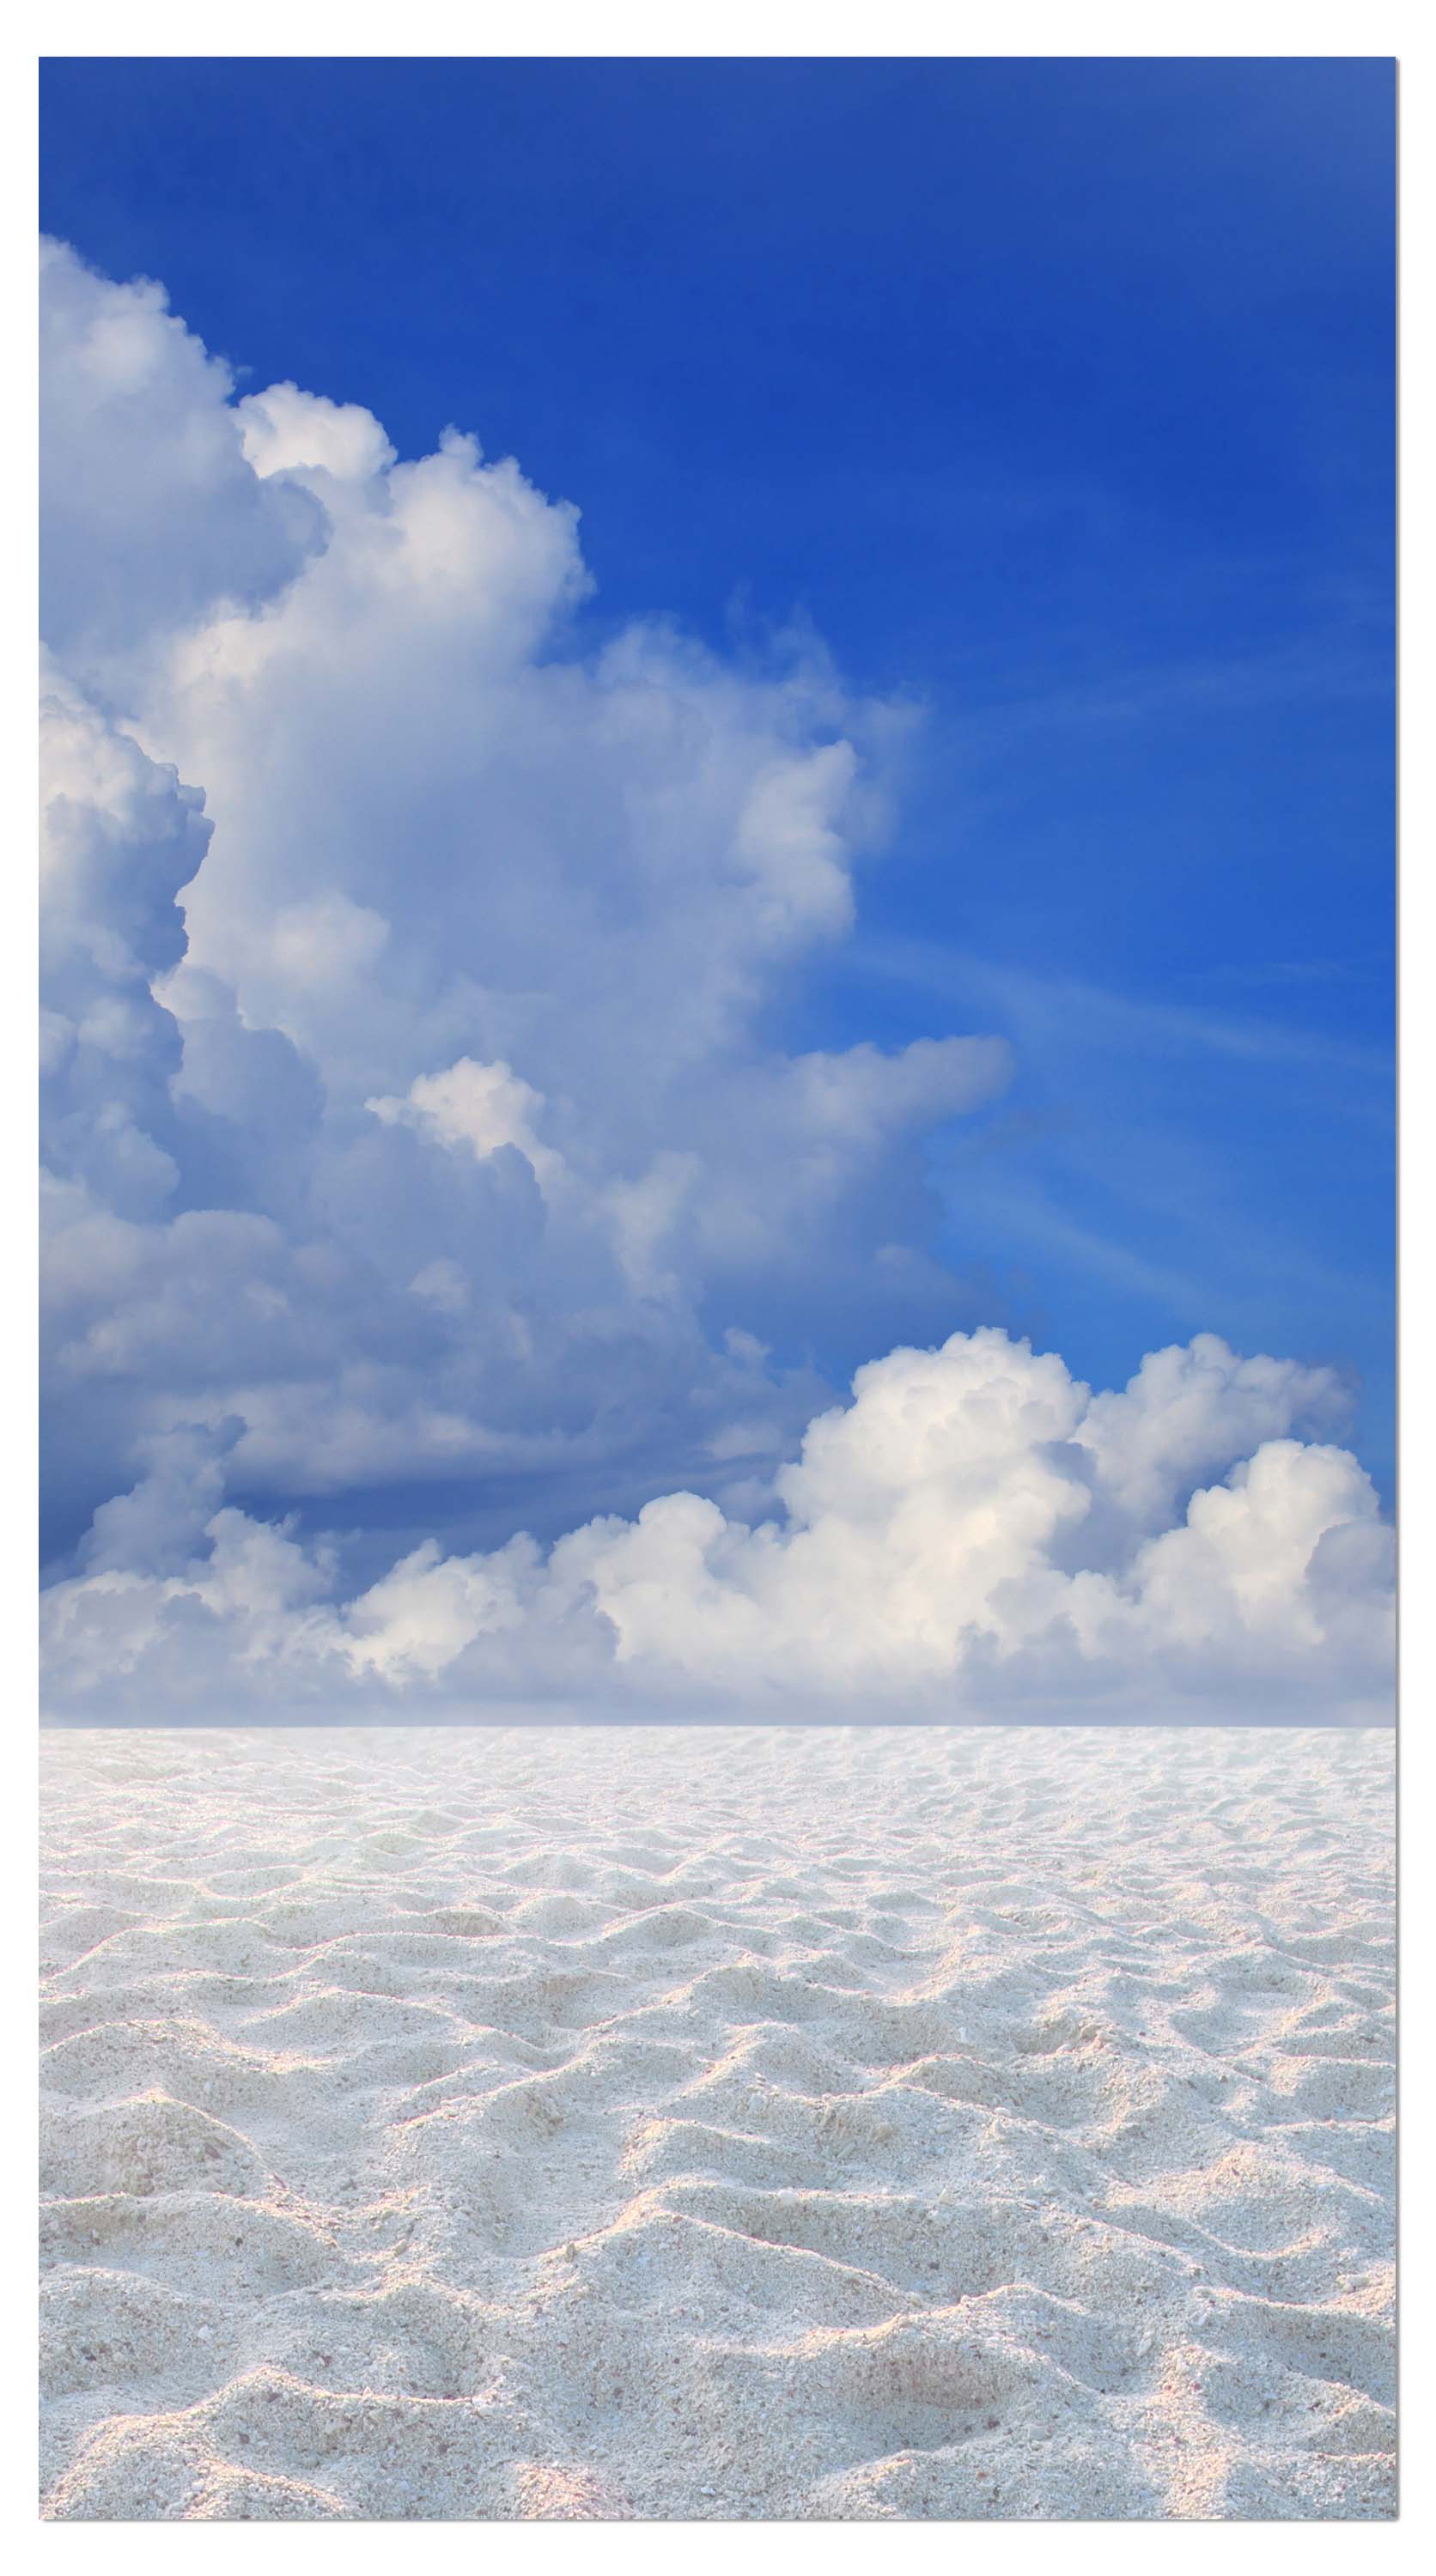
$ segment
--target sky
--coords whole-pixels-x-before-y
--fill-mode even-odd
[[[713,1692],[999,1710],[1301,1707],[1381,1704],[1383,1546],[1393,1487],[1393,66],[1379,61],[423,62],[55,60],[42,71],[44,618],[52,785],[45,941],[50,1316],[42,1541],[57,1706],[431,1706],[481,1690],[598,1707]]]

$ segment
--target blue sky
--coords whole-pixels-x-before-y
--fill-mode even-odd
[[[402,454],[424,453],[451,419],[580,507],[596,627],[658,609],[720,643],[805,615],[855,685],[909,696],[926,710],[892,849],[863,879],[858,942],[785,999],[790,1036],[824,1046],[988,1026],[1017,1040],[1017,1081],[981,1130],[934,1149],[950,1258],[982,1315],[1060,1342],[1074,1366],[1105,1379],[1198,1324],[1360,1377],[1359,1447],[1388,1491],[1392,1467],[1392,521],[1393,67],[1368,60],[785,63],[76,60],[44,67],[43,223],[112,275],[157,274],[192,327],[260,384],[285,376],[376,410]]]
[[[494,62],[55,60],[42,75],[42,622],[46,651],[44,1564],[64,1697],[229,1705],[242,1672],[262,1714],[310,1704],[667,1692],[952,1693],[982,1708],[1384,1710],[1393,1439],[1393,800],[1394,66],[1380,61]]]

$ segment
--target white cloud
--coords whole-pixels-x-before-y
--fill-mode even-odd
[[[883,836],[886,779],[904,721],[846,693],[811,639],[777,645],[766,669],[722,660],[660,626],[633,627],[586,651],[571,623],[588,587],[574,513],[457,433],[420,461],[399,461],[372,414],[282,385],[243,396],[149,285],[114,286],[53,244],[43,258],[46,394],[46,872],[47,1459],[62,1548],[171,1429],[239,1420],[224,1487],[271,1510],[353,1490],[413,1488],[418,1515],[448,1481],[492,1528],[517,1477],[544,1520],[698,1475],[725,1491],[723,1426],[736,1415],[771,1468],[823,1389],[812,1367],[736,1358],[724,1331],[790,1342],[802,1280],[817,1277],[844,1329],[935,1325],[952,1293],[937,1263],[893,1258],[927,1227],[923,1129],[971,1107],[1007,1077],[1003,1048],[964,1036],[791,1059],[769,1036],[787,978],[851,923],[858,857]]]
[[[66,246],[46,241],[41,248],[41,568],[45,635],[85,686],[124,689],[155,650],[223,600],[259,604],[287,582],[323,528],[319,507],[297,484],[263,483],[246,463],[230,373],[168,310],[162,286],[146,282],[118,286],[90,271]]]
[[[288,381],[243,398],[233,407],[244,458],[262,480],[276,475],[311,480],[333,508],[339,498],[334,486],[371,484],[396,462],[395,452],[378,423],[364,407],[303,393]]]
[[[220,1707],[471,1713],[499,1703],[615,1714],[659,1705],[677,1714],[736,1708],[775,1715],[1240,1717],[1381,1718],[1390,1681],[1391,1549],[1368,1478],[1346,1451],[1278,1436],[1194,1494],[1173,1526],[1111,1548],[1112,1521],[1097,1507],[1129,1485],[1152,1383],[1185,1378],[1208,1386],[1207,1447],[1219,1441],[1223,1391],[1241,1365],[1219,1345],[1157,1355],[1126,1391],[1128,1411],[1073,1380],[1059,1359],[982,1329],[931,1350],[899,1350],[857,1372],[851,1402],[812,1421],[797,1459],[779,1473],[779,1514],[750,1526],[694,1493],[667,1493],[628,1520],[604,1516],[542,1550],[523,1536],[488,1554],[448,1555],[431,1539],[347,1601],[335,1588],[333,1563],[230,1509],[211,1515],[214,1475],[200,1450],[168,1455],[97,1534],[91,1570],[46,1596],[55,1704],[71,1713]],[[132,1526],[159,1519],[173,1547],[177,1484],[189,1472],[194,1553],[185,1573],[141,1581],[125,1571]],[[1289,1410],[1307,1393],[1289,1381]]]
[[[1206,1332],[1184,1347],[1172,1347],[1147,1357],[1125,1391],[1095,1397],[1078,1436],[1097,1458],[1104,1483],[1119,1502],[1144,1524],[1157,1526],[1206,1471],[1295,1425],[1328,1428],[1344,1411],[1343,1391],[1330,1371],[1266,1357],[1239,1359],[1218,1336]]]
[[[485,1065],[465,1056],[441,1074],[417,1077],[404,1097],[371,1097],[364,1105],[386,1125],[406,1124],[451,1149],[468,1149],[479,1162],[508,1146],[517,1150],[526,1159],[545,1194],[562,1183],[563,1158],[538,1140],[533,1125],[544,1109],[543,1097],[502,1062]]]
[[[790,1054],[772,1036],[801,970],[849,932],[862,861],[881,846],[906,719],[849,693],[811,638],[787,637],[759,669],[647,624],[586,644],[577,514],[456,432],[407,462],[367,411],[280,385],[244,397],[150,285],[113,286],[56,245],[45,250],[45,1448],[62,1579],[46,1593],[52,1703],[77,1712],[633,1702],[1047,1713],[1073,1707],[1371,1707],[1384,1691],[1383,1531],[1356,1463],[1291,1435],[1331,1429],[1339,1392],[1322,1372],[1232,1354],[1210,1336],[1147,1361],[1126,1392],[1090,1397],[1058,1361],[983,1331],[874,1361],[838,1410],[815,1365],[775,1359],[833,1329],[850,1348],[949,1332],[955,1285],[928,1248],[923,1139],[1002,1089],[1009,1051],[979,1034]]]
[[[1002,1040],[951,1037],[940,1040],[921,1039],[895,1054],[885,1054],[867,1042],[838,1053],[819,1052],[795,1058],[786,1070],[798,1127],[816,1139],[834,1139],[846,1150],[856,1139],[875,1143],[906,1126],[923,1124],[970,1109],[1000,1090],[1009,1070],[1009,1050]]]

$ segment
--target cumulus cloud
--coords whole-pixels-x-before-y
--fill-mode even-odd
[[[572,623],[589,587],[574,512],[455,432],[424,459],[400,460],[372,414],[284,384],[244,395],[150,284],[114,285],[54,243],[45,247],[45,1044],[47,1495],[58,1563],[169,1430],[239,1421],[221,1462],[226,1493],[268,1513],[353,1493],[351,1554],[373,1516],[495,1532],[522,1507],[551,1533],[569,1515],[694,1479],[725,1496],[768,1478],[825,1386],[810,1355],[817,1283],[838,1336],[934,1326],[951,1308],[951,1283],[929,1254],[923,1135],[1003,1086],[1007,1050],[979,1036],[791,1056],[771,1036],[790,977],[850,927],[860,858],[879,845],[905,718],[847,693],[811,638],[778,643],[764,665],[719,658],[660,625],[633,626],[588,649]]]
[[[530,1167],[544,1194],[561,1185],[565,1168],[562,1157],[538,1140],[533,1123],[544,1109],[543,1099],[504,1062],[484,1066],[465,1056],[441,1074],[417,1077],[405,1096],[372,1098],[364,1105],[386,1125],[404,1124],[452,1149],[470,1151],[479,1162],[509,1146],[515,1149]]]
[[[1090,1405],[1079,1436],[1097,1459],[1104,1484],[1119,1503],[1145,1525],[1159,1526],[1177,1499],[1206,1472],[1262,1440],[1280,1436],[1295,1423],[1324,1428],[1339,1422],[1344,1406],[1343,1391],[1331,1372],[1269,1357],[1237,1358],[1217,1335],[1200,1333],[1190,1344],[1147,1356],[1125,1391],[1099,1394]]]
[[[1369,1479],[1347,1451],[1279,1433],[1190,1493],[1170,1525],[1150,1534],[1128,1507],[1165,1427],[1190,1458],[1221,1448],[1245,1365],[1215,1339],[1149,1359],[1122,1397],[1093,1396],[1056,1357],[984,1328],[927,1350],[901,1349],[857,1372],[851,1402],[818,1415],[778,1480],[779,1510],[747,1524],[695,1492],[666,1493],[630,1519],[604,1515],[543,1549],[523,1535],[491,1552],[458,1556],[430,1539],[347,1599],[326,1552],[214,1503],[216,1479],[202,1446],[175,1444],[97,1525],[88,1569],[46,1595],[49,1666],[57,1707],[111,1714],[299,1708],[315,1713],[479,1715],[500,1707],[578,1711],[975,1718],[1081,1716],[1371,1719],[1383,1715],[1390,1659],[1390,1544]],[[1326,1392],[1261,1362],[1245,1371],[1262,1427],[1288,1420]],[[134,1571],[134,1534],[158,1526],[172,1552],[186,1476],[193,1549],[185,1566],[149,1577]]]
[[[810,636],[725,658],[654,622],[589,641],[577,513],[458,431],[402,460],[370,412],[283,384],[243,395],[151,284],[114,285],[56,244],[44,249],[44,864],[45,1466],[54,1545],[46,1609],[51,1704],[90,1715],[747,1704],[924,1713],[1370,1707],[1382,1692],[1386,1538],[1361,1469],[1331,1445],[1341,1394],[1324,1372],[1234,1355],[1211,1336],[1147,1360],[1125,1392],[1090,1395],[1059,1362],[991,1332],[952,1333],[958,1291],[932,1250],[924,1140],[1000,1092],[1011,1068],[1001,1041],[954,1029],[903,1046],[785,1049],[777,1035],[803,969],[848,935],[866,862],[880,855],[909,719],[849,692]],[[811,1352],[822,1340],[885,1349],[839,1406]]]
[[[40,554],[44,632],[80,681],[103,692],[112,682],[121,692],[148,655],[221,600],[258,604],[287,582],[322,529],[320,508],[295,482],[263,482],[246,463],[231,374],[168,310],[163,287],[147,280],[121,286],[94,274],[60,243],[41,243]]]

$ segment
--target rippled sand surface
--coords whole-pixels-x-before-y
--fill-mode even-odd
[[[52,1733],[44,1742],[44,2511],[65,2518],[1385,2517],[1393,2511],[1391,1741],[1375,1731],[638,1728]]]

